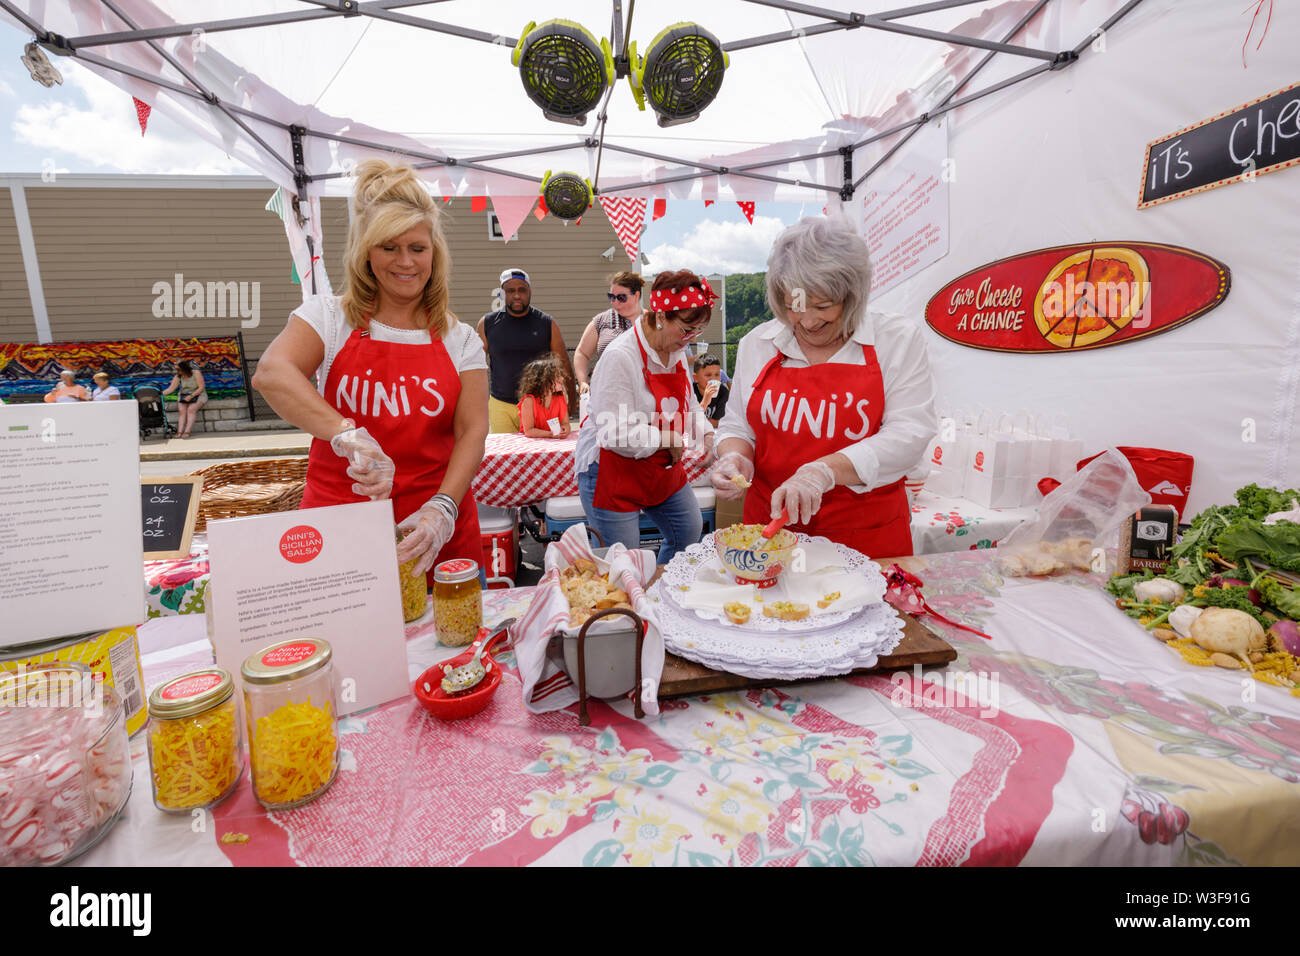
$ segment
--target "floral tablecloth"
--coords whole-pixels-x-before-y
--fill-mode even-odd
[[[911,507],[911,525],[914,554],[922,555],[942,552],[993,548],[1016,527],[1036,513],[1036,507],[997,510],[984,507],[968,499],[940,497],[922,488]]]
[[[472,864],[661,865],[1300,864],[1300,701],[1289,690],[1245,680],[1240,672],[1191,667],[1115,609],[1092,575],[1072,574],[1060,580],[1002,579],[993,552],[980,550],[906,559],[937,611],[991,634],[992,642],[939,624],[961,657],[940,672],[854,678],[665,701],[659,717],[636,720],[627,701],[595,704],[587,729],[571,710],[533,716],[524,709],[508,652],[503,684],[486,712],[464,721],[440,724],[407,697],[343,721],[341,774],[324,797],[300,809],[268,815],[254,803],[247,781],[212,817],[165,816],[150,804],[141,740],[135,740],[137,784],[127,816],[83,862],[90,864],[270,865]],[[153,621],[142,630],[147,685],[206,661],[201,617]],[[455,652],[436,646],[426,626],[407,630],[411,674]],[[519,614],[528,604],[527,588],[487,594],[489,620]],[[248,842],[222,845],[222,833],[248,834]]]
[[[203,614],[210,575],[206,538],[206,533],[193,534],[190,554],[183,558],[144,562],[144,584],[148,618],[152,619],[168,615],[185,614]]]

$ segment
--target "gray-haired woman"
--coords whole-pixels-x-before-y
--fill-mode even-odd
[[[910,515],[902,478],[922,457],[937,428],[932,377],[919,324],[866,312],[871,272],[866,243],[845,218],[814,217],[802,220],[779,235],[767,262],[767,299],[777,318],[753,330],[740,341],[730,399],[717,433],[718,463],[710,479],[719,497],[736,499],[751,481],[744,508],[744,521],[763,524],[788,509],[792,530],[823,536],[874,557],[911,554]]]

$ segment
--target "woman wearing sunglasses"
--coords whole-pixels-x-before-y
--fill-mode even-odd
[[[641,315],[641,294],[644,281],[639,274],[629,271],[623,271],[611,276],[608,297],[610,308],[593,317],[586,328],[576,349],[573,362],[577,389],[580,394],[588,392],[592,368],[612,341],[628,329]]]
[[[713,429],[693,395],[686,348],[706,330],[715,296],[705,278],[684,270],[657,275],[651,289],[650,308],[634,322],[630,333],[619,336],[607,348],[591,382],[588,418],[579,433],[574,459],[580,494],[586,516],[608,545],[616,541],[633,550],[640,545],[640,515],[644,512],[664,535],[657,562],[663,564],[700,538],[703,520],[694,494],[688,485],[681,457],[686,446],[702,448],[706,458],[712,455]]]

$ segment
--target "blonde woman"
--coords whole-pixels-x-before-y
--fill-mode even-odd
[[[478,335],[448,311],[449,251],[440,226],[438,208],[411,168],[371,159],[358,166],[344,263],[346,274],[342,297],[315,296],[300,306],[260,360],[253,384],[282,418],[313,434],[303,508],[392,497],[399,526],[408,533],[399,547],[399,561],[417,559],[418,572],[450,558],[482,559],[476,506],[469,486],[483,456],[488,427],[486,358]]]

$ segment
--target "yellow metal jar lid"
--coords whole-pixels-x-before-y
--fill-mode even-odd
[[[328,665],[332,658],[332,647],[325,640],[314,638],[296,638],[271,645],[249,656],[242,664],[241,671],[244,682],[261,685],[278,683],[303,677]]]
[[[234,684],[231,674],[223,668],[213,667],[188,673],[167,682],[154,689],[149,698],[148,709],[150,716],[162,719],[176,719],[193,716],[204,712],[224,702],[233,695]]]

